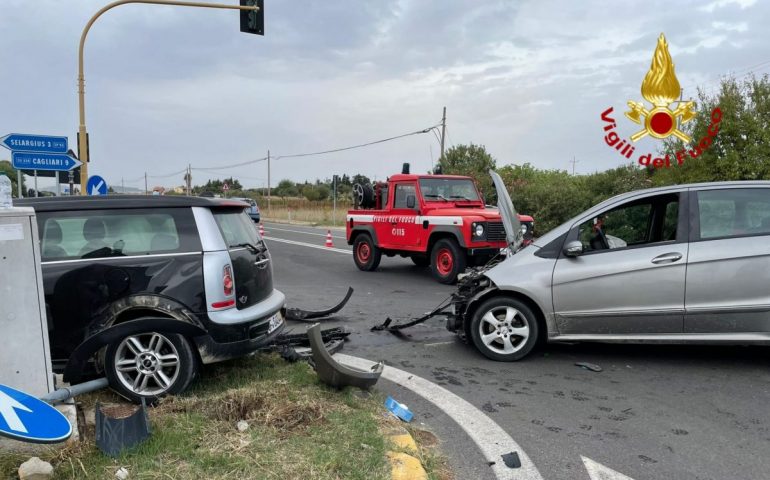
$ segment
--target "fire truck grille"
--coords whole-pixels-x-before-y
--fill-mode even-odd
[[[489,222],[487,226],[487,241],[506,241],[506,235],[504,227],[502,222]]]

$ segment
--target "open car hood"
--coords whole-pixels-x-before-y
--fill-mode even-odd
[[[498,202],[498,207],[506,233],[506,238],[508,245],[512,252],[516,252],[523,242],[523,234],[521,230],[521,225],[509,194],[501,177],[495,171],[491,170],[489,172],[493,180],[497,194]]]

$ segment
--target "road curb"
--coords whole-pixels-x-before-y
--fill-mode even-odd
[[[412,435],[408,431],[404,430],[388,435],[389,441],[400,451],[388,451],[386,455],[391,464],[391,476],[392,480],[424,480],[428,478],[427,473],[416,455],[418,455],[418,447]]]

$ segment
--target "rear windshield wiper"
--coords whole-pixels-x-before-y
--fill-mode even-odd
[[[263,251],[256,246],[250,243],[246,242],[247,243],[241,243],[233,245],[230,245],[229,248],[236,248],[241,247],[246,248],[255,254],[259,254]]]
[[[468,201],[475,201],[471,199],[461,195],[453,195],[448,198],[457,199],[462,199]]]

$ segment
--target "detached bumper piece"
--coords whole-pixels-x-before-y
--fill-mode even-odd
[[[285,316],[287,320],[291,320],[308,322],[312,320],[321,318],[328,317],[340,311],[347,303],[355,290],[350,286],[346,295],[340,303],[333,307],[326,310],[316,311],[312,311],[293,308],[287,308],[286,311]]]
[[[328,385],[338,389],[348,386],[352,386],[364,389],[368,389],[375,385],[381,376],[385,364],[381,362],[374,366],[371,371],[365,371],[342,365],[335,361],[325,347],[321,334],[320,325],[316,324],[307,329],[307,334],[312,350],[312,357],[315,369],[321,381]]]
[[[283,334],[277,338],[268,346],[262,349],[263,351],[279,353],[286,361],[292,362],[303,360],[312,362],[312,353],[310,347],[310,342],[307,334]],[[330,354],[336,353],[342,349],[345,339],[352,333],[343,327],[338,327],[322,330],[320,334],[325,347]]]
[[[112,457],[118,457],[124,451],[146,440],[151,434],[145,403],[143,399],[141,405],[137,407],[120,405],[111,407],[103,406],[100,402],[95,405],[95,440],[99,450]],[[135,409],[132,414],[128,409]]]

